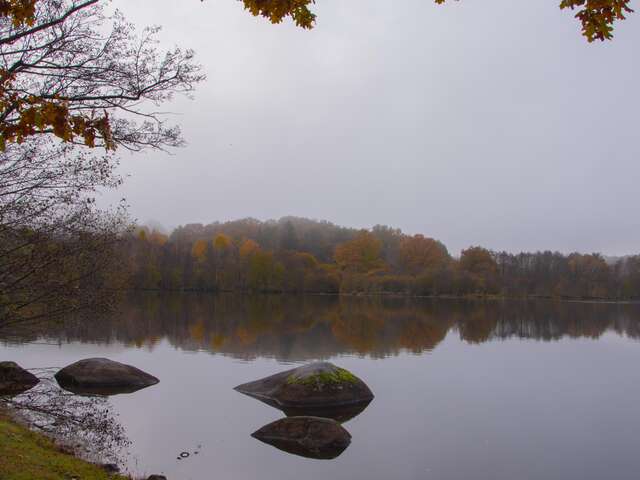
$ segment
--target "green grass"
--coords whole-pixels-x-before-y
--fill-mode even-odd
[[[125,477],[109,475],[99,467],[62,452],[47,438],[0,417],[0,479],[5,480],[70,480],[74,478],[81,480],[125,480]]]
[[[287,383],[292,384],[315,385],[326,385],[335,384],[354,383],[357,381],[357,377],[347,370],[342,368],[338,368],[331,372],[324,372],[302,378],[292,375],[287,378]]]

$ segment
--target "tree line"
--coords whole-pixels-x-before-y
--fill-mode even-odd
[[[406,235],[401,230],[381,225],[365,230],[341,227],[328,222],[295,217],[285,217],[279,220],[263,221],[246,219],[206,225],[192,224],[179,227],[168,235],[147,227],[139,227],[123,240],[123,264],[130,266],[127,274],[130,288],[146,290],[162,290],[268,292],[346,294],[388,294],[422,296],[464,296],[468,295],[596,299],[640,299],[640,255],[609,260],[597,253],[591,254],[550,252],[520,253],[497,252],[478,246],[467,247],[458,257],[453,257],[441,241],[421,235]]]

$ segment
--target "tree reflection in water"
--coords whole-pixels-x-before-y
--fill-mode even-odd
[[[455,334],[468,343],[481,343],[514,337],[542,341],[558,340],[564,337],[579,338],[597,338],[609,330],[635,338],[640,338],[640,304],[576,303],[541,300],[501,301],[275,295],[219,295],[148,293],[129,299],[120,313],[99,321],[78,321],[64,327],[52,327],[45,334],[26,336],[21,340],[47,339],[62,342],[77,341],[107,344],[118,342],[131,346],[152,348],[164,339],[177,348],[191,351],[202,350],[248,360],[260,357],[276,358],[283,361],[301,361],[326,358],[341,354],[351,354],[381,358],[407,351],[417,354],[433,350],[449,334]]]

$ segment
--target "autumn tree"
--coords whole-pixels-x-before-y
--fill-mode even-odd
[[[474,290],[479,293],[497,293],[498,285],[498,272],[497,263],[492,253],[487,249],[480,247],[471,247],[462,251],[459,263],[461,272],[468,275],[472,281]]]
[[[285,291],[295,292],[334,293],[339,290],[339,279],[332,265],[321,264],[314,255],[307,252],[292,252],[287,250],[276,252],[276,256],[279,262],[284,267],[284,274],[282,280],[282,287]]]
[[[271,252],[257,251],[252,254],[249,261],[248,282],[249,289],[255,291],[276,291],[280,290],[284,271],[282,265],[277,262]]]
[[[221,254],[228,250],[231,247],[232,243],[231,239],[226,235],[224,233],[220,233],[214,238],[213,242],[213,246],[216,252],[218,252]]]
[[[618,267],[618,274],[620,278],[620,289],[621,295],[625,298],[640,298],[640,255],[636,255],[620,260]]]
[[[192,257],[199,263],[203,263],[206,261],[208,245],[206,240],[201,239],[196,241],[193,245],[191,252]]]
[[[334,259],[343,271],[358,273],[365,273],[383,267],[383,262],[380,256],[382,247],[381,242],[373,235],[367,231],[362,231],[359,235],[352,240],[335,247]]]
[[[381,242],[381,255],[388,264],[395,265],[398,263],[398,258],[399,246],[404,236],[401,230],[384,225],[376,225],[371,229],[371,233]]]
[[[177,48],[162,53],[157,46],[157,28],[146,29],[140,33],[118,13],[107,17],[102,0],[8,0],[0,2],[0,293],[0,327],[66,318],[72,313],[108,304],[105,272],[118,256],[117,245],[127,224],[122,209],[103,213],[95,208],[93,197],[97,189],[116,188],[121,182],[114,170],[118,163],[113,151],[119,147],[135,151],[150,148],[162,149],[183,144],[179,128],[167,124],[156,108],[177,93],[189,94],[197,83],[204,79],[190,52]]]
[[[233,244],[230,237],[223,233],[218,233],[213,240],[213,263],[212,267],[213,271],[213,278],[215,289],[222,290],[228,288],[229,284],[229,277],[233,276],[228,272],[231,268],[231,259],[233,248]]]
[[[609,284],[610,269],[603,257],[598,254],[585,255],[577,253],[573,253],[568,258],[568,263],[569,271],[564,293],[570,296],[586,298],[606,298]]]
[[[296,250],[298,247],[298,241],[297,236],[293,224],[289,219],[285,223],[280,236],[280,248],[284,250]]]
[[[450,257],[446,248],[442,243],[419,234],[417,235],[404,237],[401,241],[399,247],[399,256],[401,266],[407,271],[415,275],[430,270],[434,270],[440,268],[449,261]]]
[[[251,239],[245,239],[242,243],[239,250],[240,258],[246,260],[250,259],[251,256],[260,251],[260,247],[258,243]]]

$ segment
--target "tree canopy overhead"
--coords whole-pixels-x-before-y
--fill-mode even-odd
[[[99,0],[0,0],[0,151],[5,151],[7,143],[20,143],[30,136],[53,135],[69,143],[80,143],[90,147],[100,146],[113,151],[118,145],[135,151],[148,147],[160,148],[179,145],[181,141],[179,128],[166,125],[162,116],[151,107],[168,101],[175,93],[190,93],[196,84],[204,79],[199,66],[193,62],[193,51],[176,48],[162,53],[157,50],[157,27],[147,28],[140,33],[117,12],[107,17],[103,7],[106,2]]]
[[[633,12],[629,5],[632,0],[561,0],[560,9],[566,9],[577,10],[575,17],[581,22],[583,34],[590,43],[596,40],[611,40],[613,36],[613,26],[616,21],[625,19],[626,14]],[[299,26],[308,29],[313,28],[317,16],[311,12],[310,7],[315,4],[315,0],[242,0],[246,9],[256,16],[262,16],[268,19],[273,23],[279,23],[288,16]],[[433,0],[438,4],[444,4],[448,0]]]

